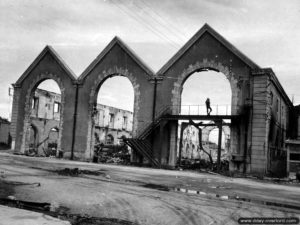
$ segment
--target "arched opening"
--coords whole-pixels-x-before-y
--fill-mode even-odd
[[[107,151],[107,155],[113,155],[112,152],[120,150],[124,145],[124,144],[120,137],[125,137],[129,138],[132,137],[133,127],[134,107],[135,95],[133,86],[130,80],[126,77],[117,74],[107,78],[101,83],[99,84],[97,97],[94,99],[92,121],[92,132],[94,137],[91,144],[94,150],[94,155],[98,154],[101,158],[100,149]],[[109,157],[106,161],[99,159],[102,162],[110,161]]]
[[[32,124],[29,127],[28,131],[27,129],[27,139],[29,143],[27,144],[29,144],[28,153],[30,155],[35,155],[37,153],[38,145],[38,132],[37,128],[33,125]]]
[[[57,152],[58,141],[59,133],[59,129],[56,127],[52,127],[54,128],[51,128],[48,134],[48,138],[46,146],[47,146],[48,152],[50,155],[55,156]]]
[[[124,141],[123,141],[126,137],[127,139],[127,136],[123,134],[123,136],[122,134],[119,138],[119,144],[121,145],[125,145]]]
[[[210,106],[212,109],[210,115],[231,115],[231,104],[232,94],[230,84],[225,75],[220,72],[218,72],[212,70],[197,72],[193,73],[185,79],[182,86],[181,101],[181,114],[188,115],[207,115],[206,104],[207,97],[210,99]]]
[[[204,167],[209,164],[215,163],[217,159],[219,139],[219,129],[222,129],[221,154],[221,161],[228,161],[227,153],[230,151],[230,132],[227,128],[225,133],[223,128],[231,122],[226,117],[231,115],[231,109],[232,91],[230,83],[224,74],[214,70],[204,69],[199,72],[199,70],[189,75],[182,81],[180,101],[180,115],[192,116],[190,120],[179,120],[178,139],[178,151],[177,155],[180,166],[185,165],[192,167],[191,165],[197,164],[196,168],[204,164]],[[186,143],[188,143],[189,149],[185,148]],[[209,103],[206,101],[209,99]],[[206,162],[201,162],[203,160]]]
[[[112,134],[108,134],[106,137],[106,143],[105,144],[109,145],[113,145],[114,143],[114,138]]]
[[[49,156],[52,154],[54,155],[58,155],[58,150],[60,150],[60,131],[62,127],[62,123],[61,119],[63,110],[62,97],[61,89],[58,84],[55,80],[48,78],[50,79],[44,79],[38,82],[32,88],[29,92],[26,105],[26,112],[24,124],[26,130],[30,130],[32,126],[29,126],[29,124],[33,124],[36,130],[39,131],[38,136],[36,139],[36,155]],[[29,139],[25,137],[25,155],[30,149],[31,144]]]

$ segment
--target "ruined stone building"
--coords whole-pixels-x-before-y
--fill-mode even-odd
[[[40,154],[42,154],[49,149],[57,149],[59,132],[59,128],[61,107],[61,99],[60,94],[55,93],[46,91],[41,89],[36,89],[33,96],[31,100],[30,109],[30,117],[29,121],[30,125],[26,134],[26,142],[28,143],[28,147],[31,151],[35,151]]]
[[[31,102],[30,125],[26,138],[30,149],[37,151],[38,154],[44,155],[46,151],[54,151],[48,154],[55,154],[58,146],[59,130],[61,115],[61,94],[56,93],[40,89],[36,89]],[[131,137],[132,131],[132,112],[104,105],[97,104],[95,111],[94,122],[95,124],[94,133],[97,138],[96,142],[113,145],[120,144],[120,138],[124,137],[128,138]]]
[[[181,154],[182,159],[186,159],[192,162],[194,160],[209,160],[209,153],[212,157],[213,161],[217,161],[217,153],[218,147],[216,143],[210,141],[209,137],[214,129],[217,129],[217,127],[207,127],[202,130],[201,144],[199,141],[199,130],[195,127],[189,124],[183,131],[182,140],[178,138],[177,148],[181,147],[180,146],[180,142],[182,142],[182,156]],[[228,154],[230,146],[230,131],[228,127],[223,127],[223,134],[224,140],[222,140],[221,153],[221,159],[227,159]],[[181,124],[179,124],[179,130],[181,130]],[[179,157],[179,150],[177,153],[177,157]]]
[[[300,105],[296,105],[298,106],[295,106],[292,114],[293,120],[295,124],[292,128],[294,128],[290,131],[292,135],[289,135],[289,138],[285,141],[287,149],[287,173],[291,175],[295,175],[295,173],[300,171]]]
[[[10,122],[6,119],[0,117],[0,144],[9,145],[10,145],[11,138],[10,135]]]
[[[30,147],[26,137],[31,125],[31,104],[36,89],[41,82],[48,79],[56,81],[61,91],[60,112],[60,120],[57,128],[58,132],[57,148],[62,151],[65,158],[85,160],[91,160],[93,156],[95,129],[104,130],[96,125],[95,106],[99,90],[104,82],[109,78],[116,76],[126,77],[132,84],[134,92],[134,110],[132,116],[132,138],[123,139],[132,149],[131,161],[137,163],[146,163],[158,167],[175,168],[182,148],[178,147],[178,142],[180,130],[179,121],[183,120],[192,121],[203,121],[197,125],[203,130],[209,126],[217,127],[219,134],[217,162],[220,166],[222,131],[226,125],[230,130],[230,147],[228,155],[230,162],[230,171],[236,171],[248,173],[263,174],[273,173],[277,170],[285,170],[285,163],[287,158],[285,142],[288,139],[297,139],[294,130],[297,119],[293,115],[295,108],[271,68],[262,68],[246,56],[206,23],[160,70],[155,73],[119,38],[115,37],[78,78],[50,46],[46,46],[29,67],[14,84],[14,91],[11,132],[13,149],[17,152],[23,153]],[[192,74],[208,70],[215,71],[218,75],[226,77],[230,85],[231,93],[231,114],[206,115],[202,113],[185,115],[181,110],[181,96],[184,83]],[[120,116],[118,120],[125,124],[125,118]],[[104,117],[111,122],[108,115]],[[203,87],[200,81],[198,88]],[[99,133],[98,137],[103,139]]]
[[[120,109],[113,107],[100,104],[97,104],[97,112],[95,116],[95,120],[94,133],[96,138],[95,142],[102,143],[108,145],[114,145],[122,143],[122,138],[128,138],[132,137],[132,125],[133,113],[129,111]]]

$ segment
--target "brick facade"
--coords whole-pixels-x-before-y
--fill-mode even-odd
[[[61,88],[62,112],[59,125],[61,145],[59,148],[64,152],[65,157],[73,156],[79,159],[89,160],[93,157],[94,111],[98,92],[105,80],[113,76],[125,76],[131,81],[134,91],[134,104],[132,136],[136,137],[155,117],[164,108],[171,107],[171,113],[178,114],[180,110],[182,86],[191,74],[205,70],[211,70],[219,72],[228,79],[232,90],[231,113],[240,119],[232,121],[230,135],[230,154],[232,158],[230,168],[233,172],[234,170],[264,174],[268,172],[269,152],[270,146],[282,145],[287,137],[289,126],[289,114],[293,107],[291,103],[272,70],[261,68],[239,51],[206,23],[155,75],[117,36],[109,44],[77,79],[51,47],[47,46],[38,57],[14,85],[15,90],[13,104],[11,132],[15,151],[23,152],[26,148],[25,139],[25,133],[29,126],[30,111],[29,107],[33,91],[44,79],[54,79]],[[178,122],[164,120],[148,139],[152,142],[153,154],[163,165],[175,167],[177,158]],[[276,102],[271,103],[271,94]]]

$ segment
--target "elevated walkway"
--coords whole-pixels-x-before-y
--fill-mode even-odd
[[[229,125],[232,123],[227,122],[228,120],[232,121],[236,121],[241,117],[238,115],[228,115],[226,110],[226,115],[210,115],[200,114],[200,110],[200,106],[195,106],[199,109],[197,111],[199,114],[191,113],[190,109],[187,114],[173,113],[177,111],[173,110],[175,106],[165,106],[157,113],[153,122],[148,123],[143,127],[139,129],[138,134],[136,138],[123,138],[124,143],[140,154],[144,157],[151,163],[153,167],[160,167],[160,161],[154,157],[152,145],[149,141],[148,138],[152,133],[160,124],[163,121],[169,121],[173,120],[177,121],[184,120],[192,120],[213,121],[219,124],[225,125]],[[207,124],[207,126],[211,126],[214,124]],[[191,107],[188,108],[191,109]]]

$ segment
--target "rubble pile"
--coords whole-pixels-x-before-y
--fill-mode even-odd
[[[130,164],[130,153],[128,147],[125,145],[105,145],[102,144],[95,146],[94,157],[93,162],[107,163],[121,164],[126,165]]]

